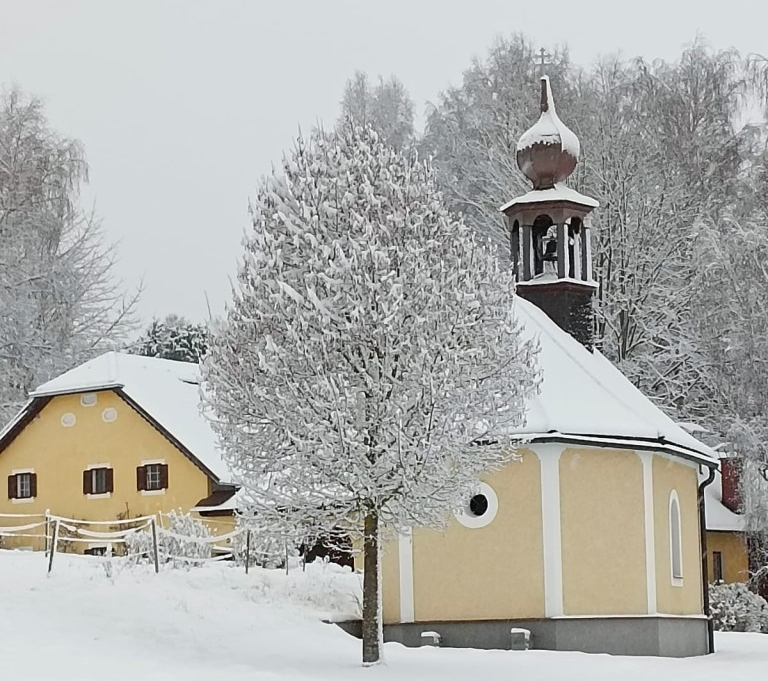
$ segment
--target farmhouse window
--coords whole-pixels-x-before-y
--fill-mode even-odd
[[[90,495],[98,495],[112,493],[114,489],[113,469],[108,467],[95,467],[83,471],[83,494]]]
[[[151,463],[137,468],[137,489],[140,491],[156,491],[163,490],[168,488],[168,465],[161,463]]]
[[[724,579],[723,575],[724,575],[723,561],[722,552],[718,551],[713,551],[713,580],[715,584],[719,584],[723,583]]]
[[[10,475],[8,478],[8,499],[30,499],[37,496],[37,475],[32,472],[24,472]]]

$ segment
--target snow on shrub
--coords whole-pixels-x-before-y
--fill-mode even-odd
[[[171,511],[166,516],[162,527],[158,523],[158,549],[161,562],[170,563],[175,567],[200,565],[212,555],[211,532],[203,521],[181,512]],[[138,561],[144,558],[152,560],[153,542],[151,528],[130,534],[126,538],[127,553]]]
[[[710,599],[710,607],[715,629],[719,631],[754,632],[768,633],[768,602],[748,589],[744,583],[731,583],[733,584],[710,585],[709,589]]]
[[[247,551],[247,531],[250,530],[250,536],[249,565],[267,568],[285,568],[286,555],[289,559],[294,558],[298,555],[294,540],[289,540],[282,534],[268,530],[248,517],[238,516],[236,522],[236,529],[242,530],[241,534],[232,538],[231,547],[235,561],[239,565],[244,565]]]

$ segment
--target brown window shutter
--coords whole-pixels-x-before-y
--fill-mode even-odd
[[[37,473],[30,473],[30,481],[31,497],[37,497]]]
[[[160,464],[159,468],[160,470],[160,489],[167,489],[169,485],[168,464]]]
[[[114,490],[114,480],[113,475],[114,471],[110,468],[106,468],[106,492],[111,494]]]
[[[9,475],[8,478],[8,498],[13,499],[17,498],[17,475]]]
[[[137,491],[142,491],[146,489],[146,467],[142,466],[137,467]]]
[[[83,495],[92,494],[92,474],[91,470],[83,470]]]

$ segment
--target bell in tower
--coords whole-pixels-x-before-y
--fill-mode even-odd
[[[511,238],[511,262],[517,281],[517,293],[540,308],[561,327],[589,349],[593,346],[593,323],[592,298],[597,285],[592,276],[588,214],[599,205],[597,201],[568,187],[564,183],[576,167],[581,147],[576,135],[563,124],[555,110],[549,80],[546,76],[541,79],[541,114],[539,120],[522,135],[517,145],[517,164],[533,185],[532,191],[505,204],[501,209],[507,217]]]

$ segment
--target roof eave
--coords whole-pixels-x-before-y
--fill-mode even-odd
[[[682,458],[713,468],[718,468],[718,461],[709,455],[663,439],[657,439],[590,434],[571,434],[552,431],[544,433],[517,433],[512,437],[518,437],[521,441],[538,443],[559,442],[574,444],[609,446],[622,449],[638,449],[671,453]]]
[[[84,385],[59,389],[47,390],[35,390],[30,393],[30,398],[43,397],[50,397],[88,392],[97,392],[107,390],[118,390],[124,388],[124,384],[119,382],[105,382],[103,383]]]
[[[180,440],[159,421],[145,409],[133,398],[122,389],[117,389],[117,393],[123,400],[179,450],[211,480],[215,483],[223,486],[231,484],[229,481],[222,479],[207,466]]]

